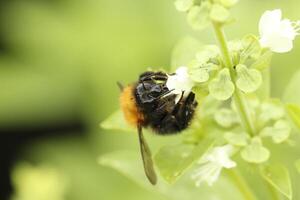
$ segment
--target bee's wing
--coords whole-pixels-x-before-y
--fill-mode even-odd
[[[141,125],[138,124],[138,131],[140,147],[142,157],[145,173],[147,177],[151,184],[155,185],[157,181],[157,177],[155,172],[154,169],[151,152],[145,140],[142,132],[142,128]]]

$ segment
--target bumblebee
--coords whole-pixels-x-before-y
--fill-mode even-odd
[[[195,99],[195,95],[192,91],[187,94],[183,91],[182,94],[174,94],[166,85],[168,78],[168,74],[160,71],[158,72],[146,71],[140,75],[137,82],[124,87],[119,82],[118,84],[121,90],[120,103],[126,121],[130,124],[137,128],[139,139],[140,149],[144,167],[144,170],[147,177],[151,184],[155,185],[157,181],[156,173],[155,173],[150,149],[145,140],[142,131],[143,128],[151,128],[156,133],[160,135],[165,135],[177,133],[187,128],[193,117],[195,109],[197,106],[197,102]]]

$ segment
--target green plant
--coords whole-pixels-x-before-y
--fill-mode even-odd
[[[203,30],[212,24],[218,45],[198,45],[189,39],[182,41],[173,54],[171,72],[177,72],[167,81],[167,86],[177,92],[183,90],[190,90],[194,91],[200,104],[194,122],[188,130],[183,133],[178,144],[163,146],[153,157],[162,177],[169,183],[175,183],[181,175],[183,179],[177,182],[172,189],[161,182],[155,190],[175,199],[182,199],[180,191],[191,198],[198,194],[203,196],[211,194],[212,189],[207,189],[205,182],[211,187],[216,181],[222,181],[221,173],[223,169],[227,172],[225,178],[235,184],[239,192],[233,197],[231,193],[223,199],[230,198],[239,199],[239,195],[244,199],[250,200],[257,199],[256,191],[250,186],[241,171],[245,166],[251,169],[251,173],[258,175],[265,184],[269,199],[281,199],[282,195],[289,199],[293,198],[289,169],[281,162],[271,160],[272,150],[284,145],[289,145],[293,135],[300,131],[300,107],[295,104],[287,104],[270,96],[270,64],[273,53],[283,53],[291,51],[293,47],[293,41],[300,31],[300,21],[295,22],[282,18],[281,10],[266,11],[262,16],[259,23],[260,36],[246,35],[241,40],[227,41],[223,28],[234,21],[229,10],[239,1],[235,0],[176,0],[175,5],[178,10],[187,14],[187,20],[191,27],[197,30]],[[117,169],[123,173],[149,188],[149,185],[141,180],[141,171],[136,171],[135,156],[128,152],[117,152],[99,157],[99,162]],[[127,126],[119,125],[125,123],[119,110],[101,124],[103,128],[132,130]],[[214,187],[219,192],[225,194],[226,187],[220,188]],[[191,185],[193,181],[199,186],[199,190]],[[299,168],[299,161],[295,164]],[[290,144],[289,148],[293,148]]]

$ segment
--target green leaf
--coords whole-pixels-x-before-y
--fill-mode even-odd
[[[271,87],[270,84],[271,86],[270,74],[271,76],[270,72],[270,68],[267,68],[260,71],[262,75],[262,79],[263,81],[261,85],[256,92],[256,94],[259,98],[260,100],[264,101],[270,98],[271,94],[270,96]]]
[[[239,51],[243,50],[243,44],[241,40],[233,40],[228,42],[228,47],[230,50],[231,51],[239,52]]]
[[[229,143],[236,146],[246,146],[248,144],[248,140],[250,139],[249,135],[245,133],[240,133],[226,132],[224,136],[224,137],[228,143]]]
[[[234,92],[235,87],[231,80],[230,74],[228,69],[227,68],[223,68],[218,74],[216,78],[212,80],[209,84],[209,91],[211,95],[215,98],[219,100],[226,100],[230,98]]]
[[[134,127],[129,126],[127,122],[125,120],[123,114],[121,110],[118,110],[112,114],[106,119],[102,122],[100,123],[100,127],[104,129],[113,130],[119,130],[131,132],[136,131],[134,128]]]
[[[128,176],[129,171],[133,171],[136,173],[130,174],[130,176],[134,176],[134,179],[138,181],[139,184],[144,185],[150,185],[144,173],[143,168],[142,161],[138,151],[134,152],[126,151],[120,151],[116,152],[113,152],[99,157],[98,159],[98,163],[105,166],[109,166],[119,171],[126,176]],[[134,160],[135,166],[129,163],[129,162],[133,162]]]
[[[241,64],[238,64],[236,68],[237,74],[237,79],[236,84],[239,89],[246,93],[250,93],[256,91],[260,86],[262,82],[262,76],[260,72],[258,70],[254,69],[248,69],[245,65]]]
[[[190,165],[191,161],[190,157],[194,148],[194,145],[178,144],[180,145],[163,146],[155,156],[154,158],[161,175],[164,177],[167,182],[172,183],[181,175],[186,168]]]
[[[191,7],[193,4],[193,0],[176,0],[174,3],[177,10],[183,12],[188,11]]]
[[[203,46],[201,50],[196,53],[196,58],[200,65],[205,64],[211,59],[217,57],[220,53],[218,46],[214,45],[207,45]]]
[[[285,120],[278,120],[273,127],[266,127],[261,131],[260,135],[266,137],[272,137],[274,143],[281,143],[287,140],[289,137],[291,130],[290,124]]]
[[[210,23],[209,15],[211,4],[208,2],[202,2],[200,6],[194,6],[190,9],[188,14],[187,17],[188,22],[191,26],[193,28],[197,30],[202,30],[207,27]]]
[[[259,57],[257,59],[250,67],[250,68],[254,68],[261,71],[265,69],[269,68],[271,62],[272,56],[273,55],[271,51],[267,51],[265,52]]]
[[[199,105],[203,105],[202,104],[206,99],[206,98],[209,94],[208,90],[206,89],[208,88],[203,89],[205,88],[198,86],[196,86],[192,88],[192,90],[195,94],[196,95],[196,99]]]
[[[198,69],[194,69],[190,70],[190,76],[192,80],[196,82],[201,83],[208,81],[209,77],[208,69],[204,68],[196,68]]]
[[[287,112],[290,118],[298,129],[300,130],[300,106],[299,106],[295,104],[287,104],[286,107]]]
[[[214,63],[209,60],[213,59],[217,59],[216,58],[219,54],[219,50],[217,46],[215,45],[206,45],[201,48],[196,54],[196,59],[192,60],[188,65],[190,69],[190,71],[191,77],[193,81],[201,83],[206,82],[209,78],[209,72],[216,70],[219,68],[217,61]]]
[[[100,164],[114,169],[129,179],[136,183],[140,186],[152,192],[161,194],[165,196],[166,198],[175,200],[190,199],[197,199],[199,196],[203,199],[211,199],[215,198],[222,199],[238,200],[242,199],[242,196],[236,188],[229,183],[231,182],[225,178],[227,177],[220,177],[217,183],[212,187],[204,185],[198,188],[195,187],[195,182],[191,179],[190,174],[184,176],[177,182],[171,186],[167,184],[159,178],[157,185],[153,186],[150,184],[145,175],[143,170],[142,161],[138,150],[134,151],[123,150],[106,154],[99,157],[98,162]]]
[[[292,78],[288,84],[284,91],[283,98],[282,98],[285,103],[291,103],[296,104],[300,106],[300,95],[299,91],[300,79],[300,70],[298,70]]]
[[[240,63],[244,64],[246,60],[250,58],[252,58],[256,59],[260,56],[261,52],[261,49],[260,44],[256,36],[252,35],[248,35],[244,37],[242,41],[243,49],[243,50],[240,55]]]
[[[155,156],[155,161],[160,173],[168,183],[173,183],[192,165],[195,161],[199,160],[204,153],[212,146],[213,142],[212,140],[204,140],[196,146],[192,145],[182,144],[168,146],[162,147],[159,151]]]
[[[288,169],[282,165],[276,164],[278,165],[276,165],[273,164],[263,168],[261,172],[262,173],[262,177],[272,186],[282,194],[291,200],[292,198],[292,189],[290,177]]]
[[[200,42],[196,39],[192,37],[185,37],[178,42],[174,48],[172,53],[171,64],[171,70],[172,72],[176,70],[179,66],[185,66],[191,62],[194,58],[196,54],[201,48],[202,46]]]
[[[219,101],[210,95],[208,95],[204,100],[202,104],[201,103],[201,107],[200,112],[202,117],[204,118],[208,117],[207,118],[212,115],[214,115],[214,113],[216,113],[220,106],[222,102]]]
[[[253,111],[252,112],[256,111],[261,105],[261,102],[259,98],[255,95],[247,95],[248,106],[250,107],[250,111],[252,109]],[[233,101],[231,104],[232,109],[233,108],[234,108],[233,102],[234,103]]]
[[[215,113],[214,117],[216,122],[221,126],[226,128],[230,128],[231,127],[239,122],[238,116],[237,115],[233,110],[225,108],[222,108],[216,112]]]
[[[285,111],[280,100],[276,99],[272,99],[268,101],[262,103],[260,107],[260,113],[258,117],[259,121],[266,123],[272,120],[278,120],[284,117],[285,115]]]
[[[295,162],[295,166],[297,170],[299,173],[300,175],[300,159]]]
[[[275,143],[281,143],[285,141],[289,138],[291,131],[291,127],[288,121],[286,120],[280,120],[276,122],[274,126],[274,131],[272,135],[272,138]]]
[[[241,152],[241,157],[246,161],[250,163],[262,163],[268,160],[270,156],[270,154],[269,150],[262,145],[261,140],[260,138],[256,137],[252,139],[251,144],[250,144],[244,148]]]
[[[229,8],[233,6],[238,3],[239,0],[219,0],[222,5],[228,8]]]
[[[213,4],[213,5],[210,12],[210,19],[213,21],[220,23],[225,23],[228,19],[230,15],[229,11],[226,8],[219,4]]]

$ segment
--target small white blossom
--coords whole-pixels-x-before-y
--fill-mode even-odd
[[[300,21],[294,22],[288,19],[282,19],[282,11],[279,9],[278,9],[270,11],[266,11],[262,16],[259,23],[260,42],[261,46],[265,48],[269,48],[272,51],[278,53],[282,53],[289,52],[293,47],[293,41],[298,34],[299,36],[300,26]]]
[[[200,166],[195,172],[192,176],[192,177],[196,182],[196,186],[200,186],[203,182],[207,182],[208,186],[212,186],[215,181],[217,181],[218,178],[223,168],[232,168],[236,166],[236,163],[232,160],[229,158],[233,155],[234,151],[234,146],[228,144],[223,146],[213,148],[213,149],[201,158],[199,162]]]
[[[192,81],[188,72],[188,68],[184,66],[182,66],[177,69],[175,74],[169,76],[167,81],[166,84],[169,90],[172,90],[172,93],[175,94],[181,94],[183,91],[186,96],[191,90],[194,85],[194,81]]]

